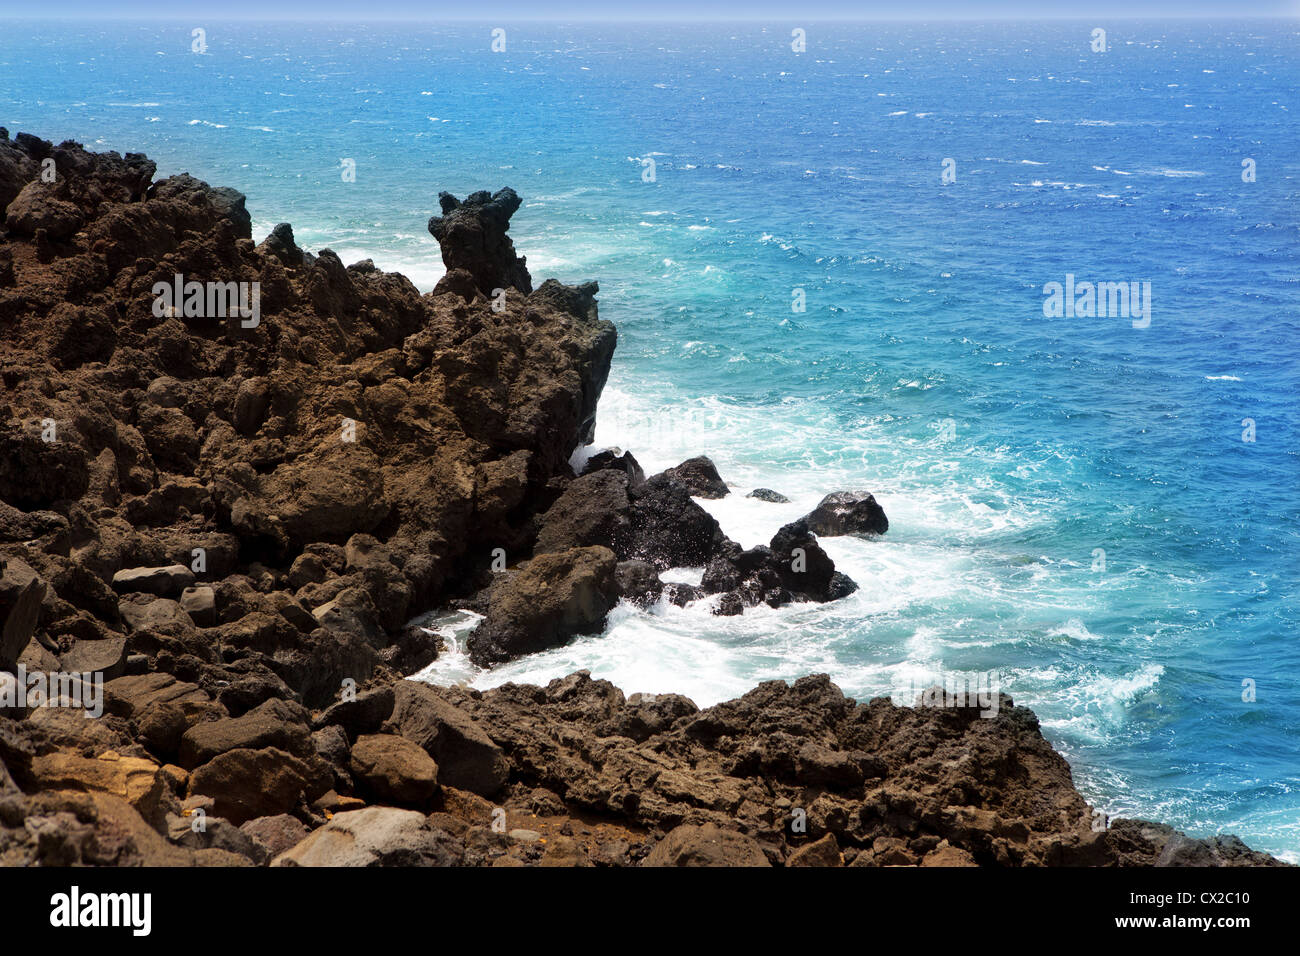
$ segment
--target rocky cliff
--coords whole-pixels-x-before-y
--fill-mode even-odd
[[[701,458],[647,479],[630,454],[596,454],[579,476],[569,466],[574,449],[590,441],[617,334],[597,313],[597,284],[533,283],[507,232],[520,199],[512,190],[441,197],[429,227],[449,271],[425,296],[402,276],[299,248],[287,223],[255,246],[243,195],[181,175],[154,182],[155,165],[141,154],[98,154],[0,130],[0,379],[0,860],[6,864],[913,865],[1271,863],[1231,838],[1197,842],[1158,825],[1126,820],[1099,828],[1030,712],[1007,701],[992,720],[963,709],[853,703],[823,676],[761,686],[741,699],[703,710],[679,695],[633,696],[579,673],[542,688],[509,685],[487,693],[403,681],[438,655],[437,639],[407,620],[437,606],[471,607],[483,615],[468,650],[484,666],[598,630],[617,601],[715,600],[717,614],[798,600],[833,601],[856,588],[817,546],[817,534],[885,533],[889,522],[869,494],[832,494],[810,517],[782,528],[767,547],[741,550],[694,499],[729,493],[710,461]],[[658,572],[681,564],[706,568],[700,588],[663,584]],[[63,675],[47,702],[26,693],[32,675]],[[103,678],[103,715],[85,717],[86,694]]]

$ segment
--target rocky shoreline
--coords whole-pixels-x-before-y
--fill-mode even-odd
[[[591,439],[617,336],[597,314],[597,284],[533,283],[507,232],[520,198],[509,188],[459,199],[444,193],[430,226],[448,273],[424,296],[403,276],[299,249],[287,223],[255,246],[243,195],[180,174],[154,183],[155,165],[141,154],[96,153],[0,129],[0,378],[0,863],[7,865],[755,865],[759,866],[1276,865],[1232,837],[1194,840],[1158,823],[1118,820],[1101,827],[1029,711],[1003,696],[992,718],[967,705],[902,707],[850,701],[823,675],[763,684],[741,698],[702,710],[681,695],[630,695],[581,671],[542,687],[509,684],[486,692],[405,681],[439,655],[437,636],[407,622],[430,608],[470,608],[483,615],[467,650],[484,667],[600,630],[616,602],[711,601],[715,613],[842,598],[857,588],[818,546],[817,535],[886,533],[889,520],[869,494],[834,492],[812,514],[780,529],[768,546],[742,550],[695,500],[731,493],[707,457],[647,478],[631,453],[599,452],[575,475],[570,456]],[[661,582],[663,569],[703,567],[699,587]]]

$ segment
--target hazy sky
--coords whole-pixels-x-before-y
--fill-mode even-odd
[[[758,19],[780,22],[843,18],[934,20],[958,18],[1039,17],[1048,16],[1093,19],[1097,17],[1226,16],[1300,16],[1300,0],[1060,0],[912,0],[712,0],[506,0],[474,4],[461,0],[207,0],[61,0],[56,4],[41,4],[26,0],[0,0],[0,15],[19,17],[163,17],[189,20],[195,17],[370,20],[391,18],[432,20],[453,18],[478,20],[591,18],[600,19]]]

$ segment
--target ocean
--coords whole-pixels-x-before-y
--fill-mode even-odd
[[[743,693],[759,681],[826,671],[850,696],[907,698],[915,687],[983,675],[1039,715],[1045,735],[1071,763],[1079,791],[1107,814],[1151,818],[1200,836],[1232,831],[1254,847],[1300,862],[1299,427],[1300,212],[1294,117],[1299,77],[1296,21],[678,24],[312,24],[5,20],[0,39],[1,125],[95,148],[148,152],[162,176],[184,171],[247,193],[256,239],[289,220],[302,246],[400,271],[428,290],[443,271],[427,223],[438,193],[514,187],[524,199],[511,232],[535,279],[599,280],[601,313],[619,327],[619,346],[598,418],[597,443],[631,449],[649,472],[707,453],[735,491],[706,506],[741,545],[759,544],[835,489],[874,492],[892,523],[883,539],[823,538],[823,546],[862,589],[840,602],[713,617],[706,606],[615,609],[605,632],[481,673],[454,646],[465,625],[440,621],[454,645],[425,677],[489,687],[508,681],[542,682],[583,667],[631,692],[683,692],[703,706]],[[1139,312],[1048,308],[1050,284],[1119,283],[1142,294]],[[759,485],[785,493],[789,505],[745,498]]]

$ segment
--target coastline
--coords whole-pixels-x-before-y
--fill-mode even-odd
[[[611,455],[579,476],[568,467],[573,448],[590,441],[617,334],[597,313],[596,285],[533,284],[506,231],[519,198],[511,191],[443,199],[431,226],[449,271],[425,296],[401,276],[299,249],[286,225],[254,248],[243,196],[181,175],[153,183],[154,165],[139,154],[101,154],[0,135],[0,199],[10,232],[0,257],[0,320],[6,324],[3,514],[5,669],[104,674],[107,718],[89,722],[72,708],[22,708],[0,719],[0,859],[11,862],[531,865],[1257,865],[1277,862],[1229,837],[1198,841],[1148,821],[1097,821],[1030,712],[1002,696],[991,720],[969,706],[900,708],[883,699],[855,705],[823,676],[761,685],[742,698],[702,710],[678,694],[636,695],[576,673],[542,688],[508,685],[483,693],[402,681],[435,659],[439,648],[408,623],[412,612],[459,606],[485,615],[469,651],[481,664],[507,660],[597,629],[619,600],[720,598],[728,611],[851,594],[809,527],[784,526],[765,549],[740,549],[692,498],[721,479],[698,461],[678,474],[643,475],[631,454]],[[257,284],[260,311],[192,318],[156,311],[156,282],[182,274],[204,282]],[[113,860],[87,857],[87,833],[130,832]],[[72,811],[54,839],[37,846],[23,824]],[[661,570],[704,566],[703,591],[659,580]],[[877,515],[861,501],[859,532],[883,533]],[[365,847],[345,854],[341,830]],[[57,172],[52,183],[39,180],[45,158]]]

